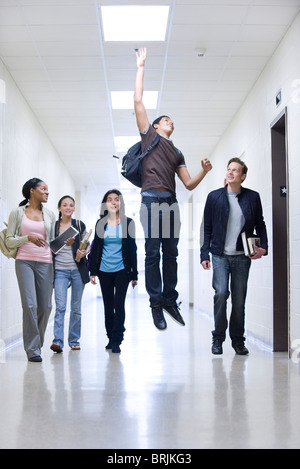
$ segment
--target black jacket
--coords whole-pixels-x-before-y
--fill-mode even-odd
[[[134,221],[130,218],[126,217],[122,222],[122,255],[125,269],[128,275],[130,280],[137,280],[138,276],[137,265],[137,248],[135,240],[135,226]],[[104,241],[104,235],[107,224],[104,220],[99,219],[96,224],[95,231],[95,235],[89,260],[90,266],[90,276],[98,276],[103,251]]]
[[[229,204],[227,196],[227,184],[226,187],[213,191],[208,194],[204,211],[203,230],[204,228],[204,239],[201,248],[201,262],[209,259],[209,252],[215,255],[222,256],[224,251],[227,226],[229,214]],[[268,244],[267,233],[262,211],[262,207],[260,197],[258,193],[252,190],[242,187],[240,193],[237,197],[242,211],[245,218],[245,224],[237,240],[237,251],[243,251],[243,247],[241,233],[245,231],[248,236],[252,236],[256,232],[257,237],[260,237],[261,247],[268,251]]]
[[[80,245],[81,241],[84,236],[86,231],[86,227],[84,223],[80,220],[72,219],[71,223],[73,227],[79,231],[79,235],[75,236],[74,242],[72,246],[73,257],[82,279],[83,283],[86,284],[90,281],[88,268],[87,267],[87,258],[83,258],[78,262],[75,261],[76,255]],[[58,229],[58,220],[55,225],[55,237],[59,236]],[[55,265],[55,256],[53,256],[53,262]]]

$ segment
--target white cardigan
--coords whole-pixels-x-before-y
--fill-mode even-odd
[[[6,243],[9,248],[17,248],[28,242],[28,236],[20,236],[21,226],[22,221],[25,211],[26,206],[22,206],[15,209],[10,213],[8,223],[6,237]],[[48,244],[54,239],[55,235],[55,221],[56,221],[54,213],[42,206],[43,219],[45,224],[46,238]]]

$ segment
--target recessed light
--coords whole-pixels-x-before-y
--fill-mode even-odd
[[[133,95],[133,91],[111,91],[111,97],[112,109],[133,109],[134,107]],[[148,109],[156,109],[157,105],[158,95],[158,91],[144,91],[143,96],[143,102],[147,110]]]
[[[101,6],[101,10],[104,41],[164,41],[166,37],[169,10],[169,6],[159,5],[141,6],[143,5],[112,5],[110,6]]]
[[[6,90],[5,81],[2,79],[0,79],[0,103],[3,103],[3,105],[6,101]]]

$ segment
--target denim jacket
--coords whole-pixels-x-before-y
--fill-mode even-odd
[[[204,232],[203,237],[203,241],[201,238],[201,262],[209,259],[209,252],[215,255],[222,256],[224,251],[227,226],[229,214],[229,204],[227,194],[227,186],[216,190],[208,194],[204,211],[203,228]],[[260,238],[261,245],[268,253],[268,244],[267,233],[262,211],[262,207],[260,197],[258,193],[249,189],[241,187],[241,191],[238,196],[238,201],[245,219],[245,223],[243,228],[237,239],[236,249],[243,252],[243,247],[241,233],[245,231],[248,237],[255,234]]]

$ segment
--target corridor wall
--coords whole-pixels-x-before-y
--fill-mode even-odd
[[[9,212],[23,200],[22,193],[22,186],[29,178],[38,177],[48,184],[50,194],[47,206],[57,214],[57,203],[60,197],[66,193],[75,194],[75,189],[73,181],[55,149],[20,92],[4,64],[0,61],[1,98],[0,103],[0,171],[1,184],[0,201],[0,229],[4,228],[4,222],[8,220]],[[19,292],[14,269],[14,260],[5,258],[1,253],[0,260],[0,349],[13,343],[22,336],[22,311]]]
[[[289,202],[290,286],[290,345],[296,339],[300,339],[300,224],[300,207],[299,203],[300,185],[300,60],[299,52],[300,34],[300,15],[298,15],[281,42],[243,104],[219,142],[213,153],[209,157],[213,165],[213,177],[207,177],[194,194],[194,223],[198,231],[201,224],[204,205],[208,192],[223,185],[228,160],[232,157],[241,157],[246,163],[249,169],[247,178],[244,185],[260,193],[269,237],[269,255],[261,260],[253,262],[251,267],[246,311],[246,323],[248,333],[260,339],[268,347],[272,348],[273,332],[273,292],[272,267],[272,190],[271,167],[271,124],[283,110],[287,107],[288,151]],[[199,230],[194,239],[194,304],[196,308],[213,313],[213,290],[211,284],[211,272],[204,271],[200,265],[199,256]],[[282,102],[277,106],[276,95],[281,90]]]

